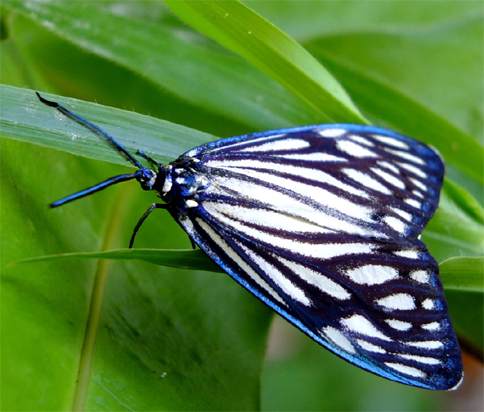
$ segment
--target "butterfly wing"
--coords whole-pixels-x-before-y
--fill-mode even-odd
[[[462,368],[458,344],[451,324],[438,274],[438,266],[422,242],[416,239],[436,209],[444,171],[442,161],[432,149],[410,138],[370,126],[330,125],[280,130],[226,139],[195,148],[178,160],[178,165],[195,158],[196,171],[211,183],[195,194],[196,207],[186,207],[181,203],[170,211],[198,245],[239,283],[308,335],[343,358],[378,375],[404,383],[431,389],[451,389],[461,380]]]

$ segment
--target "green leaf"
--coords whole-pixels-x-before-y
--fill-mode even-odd
[[[460,210],[470,219],[481,225],[484,225],[484,209],[479,202],[466,191],[447,178],[444,182],[444,196],[442,196],[442,201],[449,205],[453,202],[453,209],[456,213]]]
[[[10,263],[9,266],[20,264],[30,263],[30,264],[63,259],[101,259],[124,260],[139,260],[163,266],[185,269],[226,273],[217,265],[203,252],[199,249],[191,250],[176,250],[136,249],[122,249],[102,252],[67,253],[37,257]]]
[[[120,164],[130,164],[86,129],[60,114],[56,110],[41,103],[33,91],[0,85],[0,92],[2,99],[2,110],[0,118],[3,137],[34,143],[94,159]],[[141,148],[148,154],[153,155],[159,161],[167,163],[193,147],[215,139],[214,136],[178,125],[135,113],[44,93],[41,94],[45,99],[57,101],[65,107],[90,120],[118,139],[129,151],[134,152]]]
[[[307,114],[307,106],[259,71],[213,44],[209,44],[179,22],[167,21],[157,22],[138,18],[138,10],[134,4],[126,4],[117,9],[112,3],[96,2],[21,2],[3,1],[2,6],[14,14],[12,39],[5,44],[13,50],[12,43],[29,45],[23,49],[9,51],[10,60],[20,63],[22,73],[27,72],[31,84],[53,83],[54,90],[63,90],[66,95],[77,95],[85,100],[97,101],[110,106],[137,107],[138,112],[147,113],[202,130],[231,135],[260,128],[312,123],[317,117]],[[155,3],[146,3],[145,14],[165,16]],[[22,86],[29,81],[11,84]],[[17,74],[10,81],[15,82],[19,79]],[[56,36],[48,36],[51,31]]]
[[[480,204],[467,192],[446,178],[444,182],[443,188],[438,209],[426,228],[422,236],[424,241],[433,255],[439,262],[454,256],[472,256],[484,254],[484,225],[482,221],[484,210]]]
[[[440,275],[445,287],[445,293],[450,313],[455,329],[460,341],[462,348],[479,359],[483,359],[484,331],[484,259],[481,255],[477,257],[461,257],[448,259],[440,264]]]
[[[472,39],[482,36],[482,15],[478,13],[468,13],[449,21],[423,27],[418,30],[405,28],[396,28],[386,33],[371,29],[358,33],[345,33],[313,40],[307,44],[308,49],[332,70],[367,116],[378,124],[385,124],[438,148],[448,164],[454,165],[482,184],[484,180],[484,150],[482,146],[482,115],[479,123],[471,114],[482,106],[482,87],[475,88],[471,85],[466,89],[462,86],[481,72],[483,61],[482,56]],[[474,138],[456,127],[448,119],[453,115],[453,121],[474,133]],[[451,78],[460,86],[444,92]],[[403,79],[398,72],[402,66],[409,75]],[[463,79],[460,74],[464,67],[470,78]],[[379,62],[377,68],[371,64],[375,60]],[[418,102],[423,89],[427,92]],[[468,108],[466,112],[462,112],[462,107]],[[453,59],[458,53],[459,59]],[[445,97],[446,105],[442,104]]]
[[[224,2],[202,1],[167,1],[166,2],[175,13],[194,27],[244,58],[256,67],[277,81],[301,100],[319,121],[334,122],[365,122],[348,96],[335,79],[305,50],[295,41],[247,7],[237,1]]]
[[[440,264],[440,272],[441,278],[447,289],[451,289],[463,291],[470,291],[484,293],[484,259],[481,255],[480,257],[468,257],[450,258]]]
[[[444,158],[446,162],[457,167],[463,172],[482,184],[484,180],[484,168],[482,160],[484,156],[484,148],[476,140],[453,125],[447,120],[397,90],[391,85],[358,70],[352,69],[333,62],[326,63],[336,72],[344,85],[352,94],[359,105],[368,112],[368,116],[377,123],[386,125],[433,146],[437,148]]]

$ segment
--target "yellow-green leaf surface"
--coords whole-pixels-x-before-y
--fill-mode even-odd
[[[224,274],[208,272],[214,265],[198,250],[193,251],[187,236],[165,212],[156,210],[141,228],[133,251],[126,250],[133,227],[155,197],[140,190],[136,182],[125,183],[51,211],[48,203],[114,175],[131,172],[122,159],[83,129],[37,101],[35,89],[100,125],[132,150],[142,149],[163,163],[208,140],[261,130],[323,122],[325,114],[343,110],[341,121],[354,121],[354,112],[345,95],[375,124],[396,129],[435,146],[443,155],[451,180],[446,181],[439,210],[422,237],[442,266],[442,276],[453,323],[465,346],[475,353],[482,349],[482,289],[477,281],[483,244],[482,125],[482,2],[465,1],[435,2],[403,1],[381,2],[368,1],[244,2],[264,18],[234,2],[179,4],[192,9],[190,25],[205,27],[215,11],[230,8],[233,27],[221,18],[212,24],[209,39],[183,22],[161,2],[81,1],[1,1],[1,82],[0,95],[1,172],[2,352],[2,410],[12,410],[324,410],[471,410],[481,403],[480,369],[465,363],[466,379],[460,391],[444,394],[410,388],[375,377],[335,357],[291,327],[277,321],[273,327],[267,358],[262,367],[271,312]],[[13,262],[40,257],[44,260],[7,266]],[[243,34],[244,18],[256,30]],[[308,80],[321,79],[313,90]]]

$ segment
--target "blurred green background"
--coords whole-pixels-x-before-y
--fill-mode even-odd
[[[168,2],[171,9],[159,1],[3,1],[1,5],[0,83],[1,122],[2,382],[2,410],[373,410],[482,410],[483,368],[473,357],[482,355],[483,327],[482,248],[483,244],[483,6],[481,1],[251,1],[243,2],[311,52],[314,61],[267,22],[235,2]],[[442,265],[442,274],[453,322],[464,346],[474,356],[464,355],[466,379],[461,389],[451,393],[435,393],[386,381],[342,361],[281,320],[272,318],[271,311],[223,274],[170,268],[133,260],[98,261],[77,258],[8,266],[11,262],[43,255],[125,248],[136,222],[155,197],[141,191],[133,181],[54,210],[46,208],[49,202],[131,169],[78,126],[38,103],[33,90],[55,94],[60,103],[104,127],[132,149],[145,149],[165,163],[190,148],[208,140],[266,129],[335,121],[366,121],[406,133],[437,147],[444,157],[449,175],[439,210],[422,237],[439,262],[456,257]],[[158,211],[145,223],[136,240],[136,248],[191,249],[189,239],[166,212]],[[336,81],[313,65],[317,60],[335,77]],[[339,81],[356,106],[336,87]]]

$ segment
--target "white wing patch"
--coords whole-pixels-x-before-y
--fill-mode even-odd
[[[348,162],[348,160],[344,158],[329,154],[325,153],[317,152],[316,153],[312,153],[290,154],[286,154],[278,155],[279,158],[287,159],[291,159],[305,161],[333,162]]]
[[[219,214],[223,214],[227,219],[236,220],[242,223],[249,224],[265,228],[277,228],[282,231],[286,231],[294,233],[311,235],[329,233],[333,233],[333,231],[293,216],[282,214],[269,209],[246,207],[238,205],[229,205],[218,202],[204,202],[205,209],[218,218],[224,218]]]
[[[408,249],[406,250],[401,250],[394,253],[397,256],[404,257],[402,258],[416,259],[420,259],[420,256],[418,251],[416,250]]]
[[[373,344],[361,339],[356,339],[356,341],[361,348],[367,351],[377,353],[387,353],[387,351],[381,347]]]
[[[402,190],[405,189],[405,185],[403,181],[397,177],[381,169],[375,167],[369,169],[376,174],[384,180],[385,182],[390,184]]]
[[[296,150],[309,147],[310,146],[308,142],[304,140],[298,139],[286,139],[282,140],[273,141],[255,146],[252,146],[239,150],[241,152],[270,152],[279,151]]]
[[[340,321],[341,325],[346,329],[352,332],[376,338],[387,341],[391,341],[391,339],[383,333],[376,328],[368,319],[361,315],[357,315],[355,314],[348,318],[342,319]]]
[[[339,284],[330,279],[319,272],[317,272],[305,266],[278,256],[274,255],[277,259],[292,271],[293,273],[306,282],[315,286],[324,293],[326,293],[339,300],[346,300],[351,297],[351,293]]]
[[[406,345],[412,346],[414,347],[432,350],[442,349],[445,345],[441,342],[439,341],[423,341],[419,342],[406,342]]]
[[[428,284],[430,281],[431,274],[429,272],[422,270],[415,270],[417,271],[413,271],[410,275],[411,278],[417,282],[423,284]]]
[[[426,190],[425,186],[424,186],[418,181],[412,178],[409,179],[414,185],[419,186],[425,191]],[[417,190],[413,190],[412,193],[414,195],[418,197],[423,199],[425,197],[424,194]]]
[[[358,158],[372,157],[375,158],[379,156],[374,152],[365,148],[360,145],[355,143],[348,140],[338,140],[337,145],[338,149],[347,154],[353,157]]]
[[[384,321],[387,322],[389,326],[396,330],[401,331],[406,331],[411,330],[413,326],[410,322],[397,320],[395,319],[388,319]]]
[[[270,286],[231,248],[210,226],[201,219],[197,219],[197,222],[211,239],[216,242],[218,246],[222,248],[235,263],[253,280],[267,292],[273,298],[284,306],[287,306],[287,304],[277,293],[274,289]]]
[[[349,134],[351,135],[348,135],[348,138],[356,142],[356,143],[365,145],[370,147],[374,147],[375,145],[373,142],[364,137],[360,135],[353,134]]]
[[[408,160],[414,163],[422,165],[425,165],[425,163],[422,159],[407,152],[402,151],[398,151],[386,148],[385,150],[389,153],[390,153],[403,159]]]
[[[412,215],[409,213],[403,210],[395,208],[391,208],[390,210],[406,221],[409,222],[412,220]]]
[[[330,340],[336,346],[342,350],[349,353],[354,353],[356,352],[354,347],[350,340],[346,337],[345,337],[343,333],[337,329],[333,327],[328,326],[328,327],[323,328],[322,332],[326,338]]]
[[[416,200],[411,198],[408,198],[404,200],[404,202],[417,209],[419,209],[421,207],[421,203],[420,202]]]
[[[422,370],[402,364],[390,362],[385,362],[385,365],[403,374],[419,378],[424,378],[427,376],[426,375]]]
[[[435,358],[426,357],[414,355],[406,354],[399,354],[398,356],[404,359],[406,359],[418,362],[427,364],[436,365],[441,363],[441,361]]]
[[[338,128],[331,128],[327,129],[314,129],[315,132],[320,136],[326,138],[335,138],[343,135],[347,133],[346,129]]]
[[[218,147],[211,147],[209,151],[214,152],[224,150],[224,151],[228,150],[237,151],[237,148],[241,146],[247,146],[248,142],[246,141],[241,141]],[[278,134],[251,139],[250,142],[251,147],[255,147],[262,142],[269,140],[273,140],[275,138],[282,138],[287,134],[283,133],[282,134]],[[195,148],[186,153],[187,157],[192,157],[198,154],[197,148]]]
[[[383,185],[375,179],[368,175],[368,174],[355,169],[350,168],[346,168],[342,170],[345,174],[356,182],[365,186],[370,189],[375,190],[387,195],[391,195],[391,191],[387,187]]]
[[[379,165],[385,168],[390,170],[395,174],[399,175],[400,174],[400,170],[394,165],[391,163],[390,163],[387,161],[382,160],[377,162],[378,164]]]
[[[368,285],[370,286],[383,284],[391,280],[399,278],[398,270],[390,266],[376,265],[367,264],[362,266],[342,272],[342,274],[350,278],[354,282],[361,285]]]
[[[385,216],[383,220],[384,220],[385,223],[397,232],[401,233],[405,231],[406,225],[401,220],[396,218],[392,216]]]
[[[436,331],[440,329],[441,327],[440,323],[436,322],[430,322],[432,323],[423,324],[422,323],[421,328],[429,331]]]
[[[389,311],[400,310],[412,310],[416,309],[415,298],[407,293],[397,293],[388,296],[384,298],[378,299],[374,302],[379,306],[383,307],[384,309]]]
[[[375,134],[372,134],[372,137],[376,140],[386,145],[393,146],[393,147],[405,150],[409,150],[411,148],[406,143],[392,137]]]
[[[408,163],[398,162],[397,164],[403,168],[409,171],[415,175],[419,177],[417,178],[425,179],[428,177],[426,173],[424,171],[417,167]]]
[[[250,250],[239,242],[239,247],[250,257],[252,261],[256,263],[259,268],[281,288],[281,290],[292,298],[306,306],[311,306],[312,303],[303,290],[291,281],[279,271],[276,267],[265,260],[259,255]]]
[[[422,303],[422,307],[427,310],[431,310],[435,309],[435,303],[433,299],[427,298]]]

